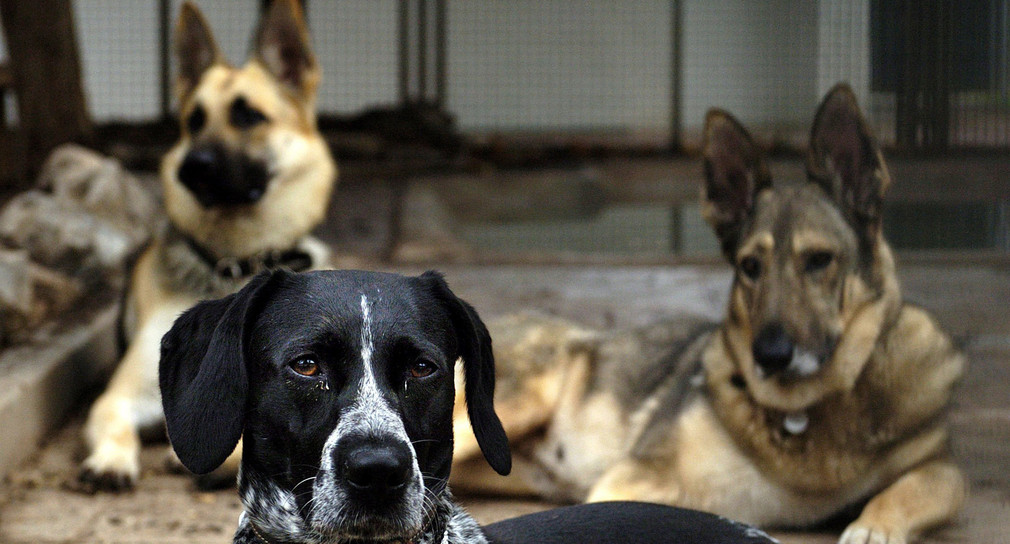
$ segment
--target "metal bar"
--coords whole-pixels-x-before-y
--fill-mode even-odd
[[[171,77],[171,32],[170,23],[171,13],[170,0],[159,0],[159,56],[160,68],[159,79],[160,107],[162,119],[168,119],[172,118],[171,109],[171,90],[172,86]]]
[[[428,49],[428,4],[427,0],[418,0],[417,49],[417,55],[418,75],[417,80],[419,100],[425,101],[427,97],[428,69],[427,65]]]
[[[682,101],[682,54],[683,34],[682,19],[683,15],[682,4],[679,0],[671,0],[670,6],[671,10],[670,78],[670,106],[669,147],[672,152],[683,148],[681,111]]]
[[[897,75],[895,83],[895,97],[896,101],[895,116],[895,137],[897,146],[901,148],[908,148],[914,146],[910,135],[915,131],[910,113],[911,107],[912,70],[913,44],[912,36],[915,30],[912,18],[911,8],[915,3],[907,0],[898,3],[899,11],[898,17],[900,28],[899,34],[900,38]]]
[[[993,72],[995,80],[992,89],[996,97],[991,103],[994,131],[993,141],[995,145],[1007,148],[1010,144],[1010,78],[1007,73],[1010,68],[1010,31],[1007,26],[1010,22],[1010,1],[994,3],[993,20],[998,21],[993,30],[994,34]]]
[[[951,131],[950,114],[952,62],[952,49],[953,31],[949,11],[946,7],[945,2],[937,2],[935,12],[939,29],[939,48],[937,59],[936,96],[936,107],[935,116],[937,141],[935,143],[940,149],[948,149],[952,140]]]
[[[399,16],[398,27],[399,43],[398,68],[399,72],[398,76],[399,82],[399,100],[401,104],[406,104],[409,97],[409,78],[410,70],[409,51],[410,47],[409,40],[409,0],[399,0]]]
[[[446,0],[436,0],[435,5],[436,10],[435,33],[435,100],[436,104],[440,110],[445,108],[447,84],[447,9]]]
[[[919,2],[914,6],[915,30],[912,34],[912,44],[914,55],[913,72],[912,76],[914,88],[914,93],[912,107],[914,133],[912,142],[914,147],[921,148],[928,137],[926,127],[923,121],[923,112],[928,96],[924,91],[926,78],[925,73],[926,56],[924,33],[930,31],[926,25],[926,10]]]

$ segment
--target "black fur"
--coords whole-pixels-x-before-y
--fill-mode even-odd
[[[468,415],[476,437],[489,464],[500,474],[508,474],[511,469],[511,457],[507,447],[507,437],[493,406],[495,383],[495,372],[491,338],[487,329],[472,306],[454,295],[438,273],[428,272],[420,277],[429,282],[430,288],[444,308],[448,309],[453,326],[457,334],[457,345],[459,353],[463,360],[473,362],[466,365],[464,373]]]
[[[490,542],[494,544],[534,543],[539,544],[565,544],[589,542],[596,544],[767,544],[776,542],[758,529],[707,513],[642,502],[602,502],[567,507],[526,515],[489,525],[484,530]]]
[[[233,450],[243,432],[248,386],[248,378],[244,355],[247,323],[254,316],[250,310],[258,293],[271,283],[271,276],[263,274],[256,277],[238,292],[223,298],[204,302],[183,314],[162,341],[159,380],[168,433],[174,448],[185,466],[197,474],[204,474],[219,466]]]
[[[287,542],[320,541],[320,535],[339,534],[346,538],[404,538],[421,529],[441,528],[431,538],[458,531],[465,515],[456,515],[446,486],[452,455],[453,364],[463,358],[467,398],[479,444],[494,468],[505,474],[510,466],[508,443],[493,408],[494,366],[487,329],[472,307],[457,298],[435,272],[416,277],[357,271],[332,271],[297,274],[283,271],[258,275],[239,292],[217,300],[203,302],[183,314],[163,340],[160,379],[170,440],[184,465],[198,473],[210,472],[226,459],[244,432],[240,491],[247,511],[237,537],[256,530]],[[409,449],[419,472],[407,488],[426,497],[373,501],[348,481],[340,458],[348,448],[376,448],[398,443]],[[292,370],[291,363],[307,356],[319,364],[318,374],[306,377]],[[408,366],[421,358],[438,368],[432,375],[411,379]],[[354,417],[371,418],[361,429],[337,427]],[[371,405],[359,406],[370,393]],[[330,505],[332,512],[320,511],[321,505]]]

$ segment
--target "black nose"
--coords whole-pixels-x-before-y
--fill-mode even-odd
[[[216,180],[220,178],[221,173],[219,153],[211,149],[195,149],[186,154],[178,172],[179,181],[198,197],[211,193]]]
[[[179,181],[194,195],[201,205],[208,208],[213,206],[251,204],[256,202],[264,195],[267,179],[266,168],[261,164],[240,154],[229,153],[219,146],[203,146],[193,148],[185,156],[177,172]]]
[[[792,360],[794,351],[794,344],[784,329],[780,324],[771,324],[763,328],[755,339],[752,345],[752,351],[755,361],[768,376],[777,373],[788,367]]]
[[[341,464],[343,478],[349,488],[361,496],[377,500],[390,498],[404,491],[410,479],[413,463],[409,450],[403,442],[394,440],[377,442],[365,441],[353,447],[341,454],[338,447],[338,457],[342,457]]]

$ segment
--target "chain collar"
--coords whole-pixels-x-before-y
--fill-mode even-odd
[[[284,250],[266,250],[245,258],[226,257],[220,258],[208,249],[186,234],[179,232],[177,233],[197,256],[220,277],[227,279],[236,279],[245,278],[265,270],[274,270],[280,268],[285,268],[295,272],[302,272],[312,267],[313,261],[311,255],[297,246]]]

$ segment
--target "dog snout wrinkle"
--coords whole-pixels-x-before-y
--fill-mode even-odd
[[[763,328],[754,341],[752,347],[754,359],[767,376],[779,373],[788,367],[792,361],[795,347],[789,336],[780,324],[772,324]]]

